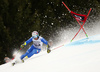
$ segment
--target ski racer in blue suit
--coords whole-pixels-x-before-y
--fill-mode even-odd
[[[22,61],[23,59],[24,58],[30,58],[32,55],[37,54],[40,52],[42,47],[43,43],[47,45],[47,53],[50,53],[51,52],[50,47],[48,43],[43,37],[39,36],[39,33],[37,31],[33,31],[32,33],[32,37],[25,42],[25,43],[21,45],[21,48],[25,47],[26,45],[33,41],[33,45],[31,45],[31,47],[27,50],[25,54],[24,54],[20,57]]]

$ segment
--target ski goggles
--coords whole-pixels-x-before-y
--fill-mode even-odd
[[[34,38],[38,38],[40,36],[36,35],[34,36],[32,37]]]

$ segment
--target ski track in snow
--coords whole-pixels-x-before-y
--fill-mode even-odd
[[[85,39],[78,40],[71,43],[66,44],[62,47],[59,48],[52,51],[51,53],[47,54],[46,51],[44,51],[38,54],[34,55],[30,58],[24,61],[26,62],[22,63],[19,63],[14,66],[11,66],[11,63],[7,63],[0,66],[0,72],[100,72],[100,67],[99,69],[100,65],[100,35],[97,35],[89,37],[89,39],[83,38]]]

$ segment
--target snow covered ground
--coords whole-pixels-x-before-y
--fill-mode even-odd
[[[89,39],[86,38],[72,42],[72,43],[65,44],[65,45],[59,48],[52,51],[51,53],[47,54],[46,51],[44,51],[38,54],[33,56],[29,59],[25,60],[25,62],[23,63],[19,63],[14,66],[11,66],[11,63],[7,63],[0,66],[0,72],[100,72],[100,35],[97,35],[89,37]]]

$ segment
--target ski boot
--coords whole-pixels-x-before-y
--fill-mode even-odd
[[[24,62],[24,60],[20,60],[22,61],[23,64]]]
[[[12,66],[16,65],[14,64],[16,63],[12,63]]]

